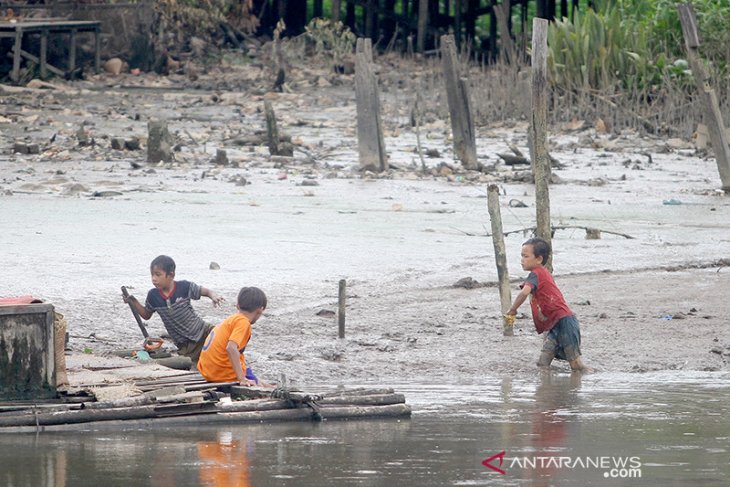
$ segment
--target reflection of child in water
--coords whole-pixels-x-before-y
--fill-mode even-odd
[[[201,441],[197,443],[198,454],[201,465],[199,472],[200,485],[208,487],[250,487],[249,466],[246,448],[238,441],[234,441],[232,433],[228,431],[218,433],[218,441]]]
[[[569,434],[568,428],[574,426],[578,423],[571,423],[569,417],[561,416],[555,414],[562,409],[573,409],[577,395],[574,393],[580,388],[581,380],[581,374],[572,374],[568,377],[556,377],[550,371],[545,371],[541,376],[541,380],[535,391],[535,410],[530,414],[531,422],[532,445],[535,450],[535,456],[546,458],[567,456],[563,449],[567,446]],[[543,461],[532,472],[533,485],[539,487],[553,485],[558,470],[555,462]]]

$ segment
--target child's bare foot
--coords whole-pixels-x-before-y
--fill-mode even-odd
[[[573,372],[578,373],[585,374],[589,374],[594,372],[594,370],[583,363],[580,357],[575,360],[569,362],[570,365]]]

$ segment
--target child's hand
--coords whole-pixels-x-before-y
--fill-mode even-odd
[[[243,386],[249,387],[253,387],[257,386],[256,382],[255,381],[246,379],[247,380],[242,381],[239,381],[239,384]]]
[[[225,302],[225,299],[216,293],[212,291],[211,291],[209,296],[212,301],[214,306],[216,307],[220,305],[224,302]]]
[[[123,295],[123,300],[125,304],[133,303],[138,300],[132,295],[126,296]]]

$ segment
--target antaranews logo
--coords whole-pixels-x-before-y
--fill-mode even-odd
[[[592,469],[603,470],[603,478],[621,479],[642,477],[642,465],[640,457],[635,456],[627,457],[621,456],[617,457],[611,456],[580,456],[576,457],[566,456],[524,456],[505,459],[506,452],[502,451],[483,460],[482,465],[502,475],[507,475],[507,469],[511,470],[516,468],[523,469]]]
[[[483,465],[493,470],[498,472],[502,475],[506,475],[506,472],[500,468],[498,468],[491,464],[492,461],[498,458],[499,460],[499,467],[502,467],[504,457],[507,452],[503,451],[486,459],[482,461]]]

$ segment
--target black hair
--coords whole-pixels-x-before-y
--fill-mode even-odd
[[[160,255],[153,260],[150,265],[150,271],[157,267],[164,271],[167,275],[175,272],[176,265],[174,261],[171,257],[164,255]]]
[[[528,245],[532,246],[534,255],[537,257],[542,257],[542,264],[545,265],[550,257],[551,252],[551,248],[548,242],[541,238],[532,238],[523,243],[523,246]]]
[[[238,308],[242,311],[252,312],[257,310],[259,308],[266,308],[267,304],[267,300],[266,296],[262,290],[256,287],[243,287],[239,292],[237,300]]]

